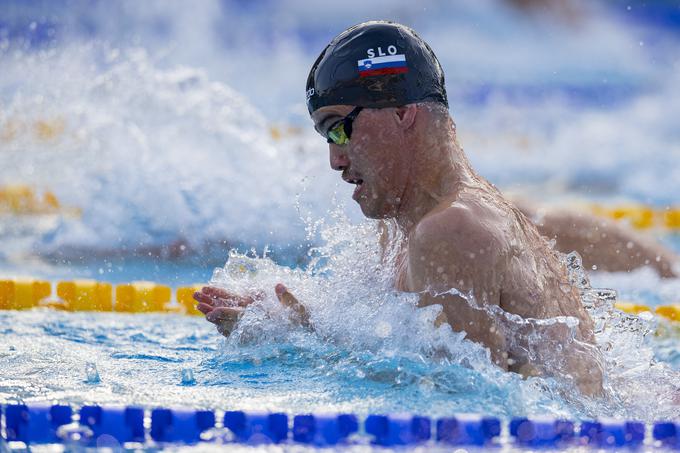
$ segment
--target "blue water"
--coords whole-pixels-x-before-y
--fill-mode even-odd
[[[600,410],[592,406],[600,402],[582,402],[576,406],[567,398],[545,393],[541,382],[521,386],[517,376],[488,376],[460,365],[428,363],[423,357],[394,355],[390,357],[365,351],[352,351],[300,335],[295,342],[270,344],[253,347],[226,348],[216,340],[214,329],[201,319],[172,315],[147,315],[77,314],[34,311],[30,312],[5,312],[1,314],[3,342],[0,353],[3,376],[0,386],[0,399],[4,402],[34,402],[57,401],[78,405],[88,403],[186,406],[222,409],[273,410],[291,413],[320,412],[414,412],[436,416],[460,412],[480,412],[504,416],[552,414],[582,418],[595,415],[638,416],[647,419],[670,415],[659,412],[646,416],[631,413],[621,406]],[[89,383],[86,368],[89,363],[94,363],[100,377],[99,382]],[[195,383],[182,383],[182,372],[185,368],[193,371]]]
[[[139,315],[64,313],[36,310],[24,312],[0,312],[3,342],[0,348],[0,366],[4,372],[0,384],[0,399],[4,402],[37,402],[56,401],[74,404],[129,404],[203,407],[216,409],[271,410],[293,413],[350,411],[359,413],[410,412],[438,416],[459,412],[479,412],[504,416],[553,414],[581,419],[596,416],[617,416],[648,420],[673,416],[677,409],[663,405],[652,413],[646,402],[621,401],[622,394],[591,400],[577,397],[567,391],[563,394],[548,381],[536,379],[528,383],[511,374],[482,372],[457,363],[439,362],[415,353],[377,351],[348,348],[340,344],[329,343],[304,332],[291,332],[287,341],[268,341],[249,346],[237,346],[219,340],[213,327],[200,318],[175,315]],[[678,367],[677,338],[652,340],[658,359]],[[96,367],[99,377],[94,383],[88,376],[87,366]],[[182,372],[193,371],[195,382],[183,382]],[[654,382],[655,374],[645,376]]]
[[[274,344],[223,351],[212,327],[200,319],[173,315],[126,316],[103,314],[72,314],[40,312],[6,313],[0,315],[4,328],[0,363],[5,371],[0,386],[0,398],[5,401],[65,401],[75,404],[96,403],[107,404],[184,405],[224,409],[273,410],[300,413],[309,411],[356,412],[412,411],[431,414],[446,414],[456,409],[467,411],[474,410],[507,415],[525,413],[528,409],[518,394],[511,395],[510,388],[501,388],[480,374],[459,366],[433,366],[415,357],[385,357],[364,352],[354,352],[301,337],[296,344]],[[87,382],[86,363],[96,364],[101,382],[93,384]],[[193,369],[195,385],[182,384],[181,369]]]
[[[345,228],[345,234],[336,233],[334,242],[317,254],[334,257],[335,262],[317,264],[322,273],[277,265],[272,260],[232,254],[226,267],[217,271],[212,279],[241,292],[256,287],[271,292],[263,304],[248,311],[231,337],[225,340],[203,318],[168,314],[136,315],[101,313],[63,313],[43,309],[0,313],[2,329],[0,400],[7,401],[130,404],[204,407],[215,409],[273,410],[291,413],[320,412],[414,412],[435,417],[458,412],[480,412],[502,416],[551,414],[578,419],[605,416],[651,420],[678,415],[678,405],[672,399],[680,364],[677,352],[678,328],[667,326],[655,337],[650,319],[617,314],[606,321],[608,328],[598,336],[610,364],[604,397],[586,398],[559,380],[540,378],[527,379],[495,369],[482,349],[447,329],[432,328],[433,311],[413,308],[412,297],[389,293],[380,272],[370,275],[378,247],[370,244],[370,230]],[[310,332],[291,324],[274,301],[273,288],[275,281],[284,281],[309,308],[315,330]],[[677,294],[677,281],[662,282],[652,289],[638,283],[622,293],[654,305],[670,294]],[[166,265],[163,282],[193,278],[196,272],[206,272],[200,266],[174,267]],[[617,287],[631,279],[630,275],[593,273],[592,282]],[[118,275],[149,276],[151,266],[143,261],[134,262]],[[655,280],[648,269],[636,272],[637,282]],[[355,248],[335,253],[351,236],[356,241]],[[246,273],[228,264],[248,261]],[[188,383],[183,376],[190,372],[195,379]],[[93,368],[99,378],[91,379]]]

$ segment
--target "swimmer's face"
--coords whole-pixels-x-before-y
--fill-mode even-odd
[[[391,218],[397,215],[406,184],[410,161],[403,138],[403,132],[400,128],[396,108],[372,109],[364,108],[353,121],[351,136],[348,143],[340,145],[330,142],[329,147],[331,168],[342,172],[342,179],[356,186],[352,197],[360,206],[365,216],[371,218]],[[316,130],[326,137],[329,130],[353,110],[353,106],[336,105],[320,108],[312,114]]]

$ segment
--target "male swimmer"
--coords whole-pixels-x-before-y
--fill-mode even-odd
[[[435,323],[446,323],[489,349],[491,358],[499,367],[522,374],[555,376],[573,380],[583,393],[593,395],[602,392],[603,369],[593,333],[593,324],[580,299],[579,290],[569,283],[568,272],[559,252],[554,251],[532,222],[494,187],[473,170],[457,140],[455,125],[449,114],[443,71],[431,48],[412,30],[399,24],[379,21],[362,23],[341,33],[325,48],[312,67],[307,83],[307,105],[316,129],[329,143],[331,169],[341,172],[343,180],[356,186],[353,197],[366,217],[392,221],[404,232],[397,261],[394,285],[398,290],[420,294],[419,306],[439,305],[443,308]],[[206,287],[194,295],[199,308],[224,336],[230,335],[245,307],[262,298],[262,294],[236,294],[224,288]],[[310,325],[306,309],[281,283],[274,290],[281,303],[290,308],[291,316],[303,325]],[[575,321],[576,327],[541,321],[560,317]]]

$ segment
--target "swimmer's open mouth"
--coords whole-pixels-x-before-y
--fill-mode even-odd
[[[358,198],[359,194],[360,191],[363,185],[363,180],[359,179],[357,180],[355,180],[354,184],[356,184],[356,187],[353,193],[352,198],[356,200]]]
[[[362,187],[363,183],[363,179],[356,178],[348,178],[342,177],[344,178],[342,179],[351,184],[355,184],[357,186],[356,187],[353,193],[353,199],[357,199],[359,193]]]

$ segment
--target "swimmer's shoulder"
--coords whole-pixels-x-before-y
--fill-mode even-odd
[[[454,200],[438,207],[426,215],[418,224],[409,239],[409,261],[414,272],[419,272],[423,279],[433,272],[450,276],[467,276],[472,278],[484,269],[488,270],[498,262],[498,255],[504,248],[502,230],[493,227],[493,221],[489,221],[491,215],[485,208],[469,204],[459,200]]]
[[[414,231],[414,236],[411,240],[429,242],[448,241],[459,247],[482,240],[492,242],[502,241],[503,226],[505,219],[499,210],[473,196],[458,196],[444,200],[421,219]]]

